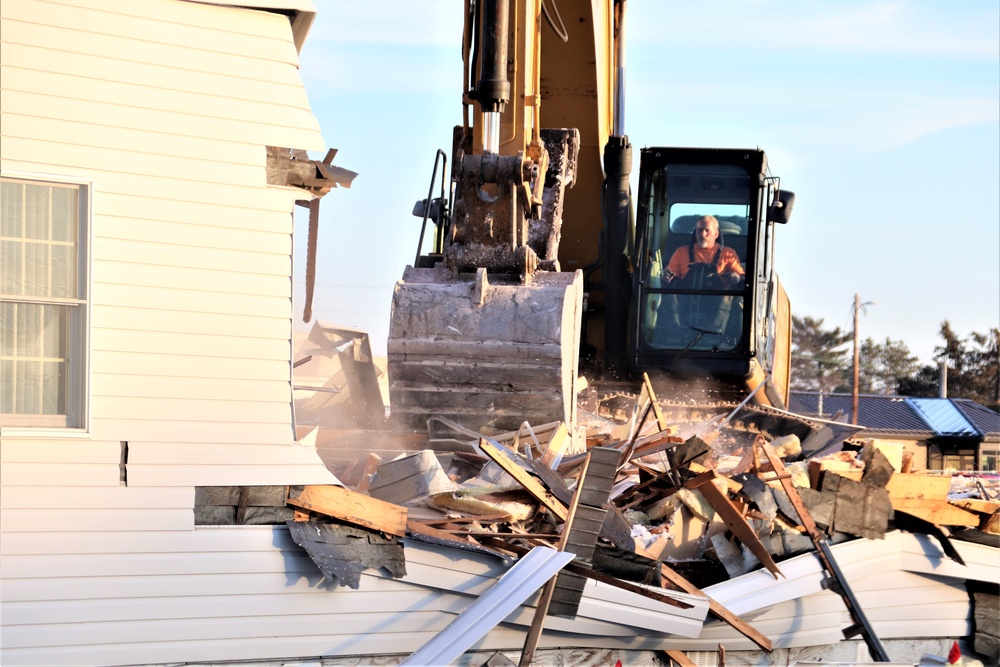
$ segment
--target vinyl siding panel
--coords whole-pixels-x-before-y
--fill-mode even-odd
[[[292,242],[294,201],[309,197],[298,189],[266,185],[266,146],[323,151],[325,146],[297,70],[298,58],[287,15],[175,0],[6,0],[0,4],[0,143],[2,172],[82,179],[90,183],[90,242],[89,433],[4,431],[0,451],[0,618],[0,663],[111,665],[253,658],[261,644],[281,645],[275,656],[298,654],[295,622],[308,623],[311,634],[348,614],[320,583],[319,571],[280,528],[195,529],[193,508],[196,486],[335,483],[314,449],[295,444],[291,410]],[[277,618],[285,636],[280,642],[257,638]],[[405,587],[392,581],[371,595],[396,599]],[[121,477],[122,442],[128,442],[127,486]],[[311,642],[314,654],[326,651],[328,637]]]
[[[259,336],[280,339],[290,337],[291,323],[288,318],[282,317],[243,316],[221,315],[213,313],[186,313],[183,318],[178,318],[175,312],[155,308],[156,304],[149,303],[142,307],[132,307],[106,306],[100,309],[94,309],[92,321],[95,328],[189,334],[196,333],[209,333],[221,336],[246,337],[248,332],[252,332]]]

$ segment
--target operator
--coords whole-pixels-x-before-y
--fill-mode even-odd
[[[693,243],[677,249],[673,254],[664,273],[667,283],[683,284],[693,265],[703,265],[711,277],[712,268],[722,284],[720,287],[738,287],[746,275],[735,250],[718,243],[719,233],[719,223],[716,217],[708,214],[697,219]]]

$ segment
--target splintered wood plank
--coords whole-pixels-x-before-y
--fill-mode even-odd
[[[963,509],[970,511],[988,515],[993,515],[1000,510],[1000,502],[969,498],[965,499],[949,500],[950,504],[954,505]]]
[[[564,450],[569,442],[567,425],[563,422],[559,422],[559,424],[551,437],[541,458],[541,464],[548,468],[555,468],[561,460]]]
[[[950,476],[913,473],[909,474],[894,474],[889,480],[885,487],[888,491],[894,507],[898,499],[937,500],[946,501],[950,489],[951,481]]]
[[[779,574],[783,575],[758,537],[756,533],[729,498],[718,489],[712,481],[718,476],[717,472],[713,469],[694,478],[685,484],[686,488],[699,490],[730,529],[776,579]]]
[[[553,495],[547,491],[545,487],[526,471],[502,449],[491,443],[485,439],[481,439],[479,445],[481,450],[494,461],[506,472],[512,476],[525,490],[562,520],[566,520],[568,513],[567,507]]]
[[[663,652],[673,661],[676,662],[679,667],[697,667],[697,664],[688,658],[682,651],[674,650],[667,650]]]
[[[939,526],[956,526],[979,527],[981,520],[979,515],[951,504],[947,501],[933,500],[922,500],[911,499],[907,500],[893,500],[892,505],[894,510],[907,513]]]
[[[378,454],[371,452],[368,456],[361,474],[361,478],[356,487],[356,490],[361,493],[367,493],[373,476],[380,466],[382,459]]]
[[[659,431],[664,431],[668,429],[666,422],[657,402],[657,398],[647,373],[643,373],[643,384],[650,400],[655,419],[656,419]]]
[[[760,647],[769,654],[772,650],[772,642],[767,636],[761,633],[754,628],[713,598],[709,597],[709,609],[711,613],[728,624]],[[703,591],[665,564],[661,564],[661,574],[663,578],[684,592],[695,595],[706,595]]]
[[[341,520],[399,536],[406,536],[407,508],[380,500],[333,485],[290,486],[287,501],[289,505],[333,517]]]

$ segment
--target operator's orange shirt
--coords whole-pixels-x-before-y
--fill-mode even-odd
[[[711,248],[704,249],[696,245],[689,244],[676,249],[668,264],[668,270],[680,278],[684,278],[687,274],[690,266],[690,254],[692,247],[695,263],[711,264],[716,253],[719,249],[719,244],[715,243]],[[716,266],[716,273],[721,274],[734,272],[740,275],[745,274],[737,254],[732,248],[722,247]]]

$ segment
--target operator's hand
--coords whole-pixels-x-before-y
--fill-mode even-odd
[[[736,272],[731,272],[722,274],[722,278],[728,286],[733,287],[738,287],[742,285],[744,277],[744,275]]]

